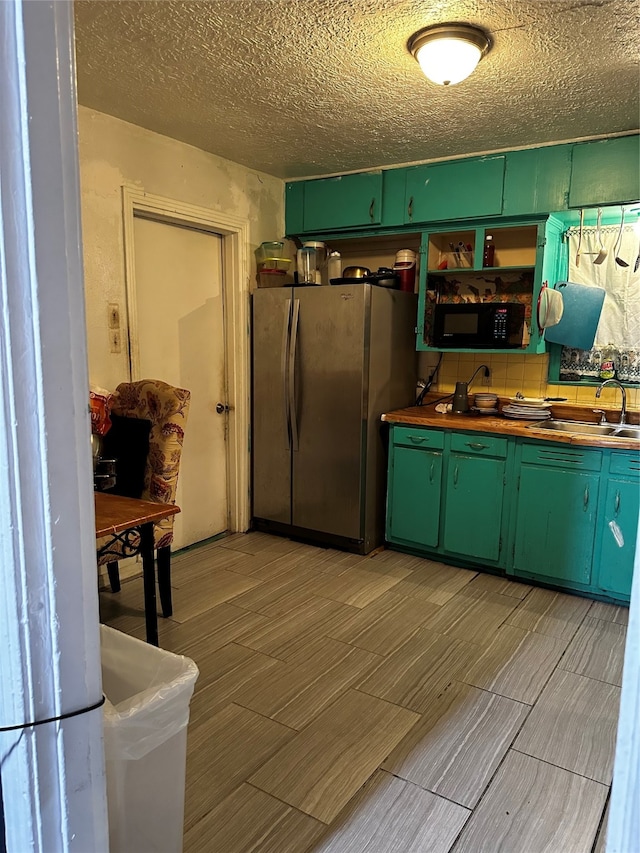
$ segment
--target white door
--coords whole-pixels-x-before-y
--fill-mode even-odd
[[[223,315],[222,238],[214,233],[134,216],[135,295],[137,328],[133,330],[139,351],[139,375],[133,379],[159,379],[191,391],[191,400],[180,467],[177,502],[182,511],[176,518],[173,550],[178,549],[223,532],[228,524],[226,429],[227,415],[216,413],[216,403],[226,400],[225,349]]]

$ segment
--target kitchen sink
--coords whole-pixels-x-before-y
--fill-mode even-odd
[[[552,430],[560,432],[575,434],[608,436],[612,437],[640,439],[640,427],[612,424],[598,424],[559,420],[552,419],[544,422],[528,425],[528,429],[545,430]]]
[[[612,435],[616,428],[616,425],[607,424],[581,423],[583,422],[556,420],[552,419],[541,423],[534,423],[527,428],[532,428],[557,431],[569,433],[589,434],[598,435]]]
[[[625,425],[621,427],[616,426],[611,434],[614,437],[627,438],[631,438],[635,439],[640,440],[640,427],[637,427]]]

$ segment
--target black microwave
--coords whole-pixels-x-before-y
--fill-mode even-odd
[[[489,303],[443,303],[434,305],[433,344],[435,348],[455,348],[492,349],[521,347],[523,343],[525,308],[524,304],[515,302],[493,302]]]

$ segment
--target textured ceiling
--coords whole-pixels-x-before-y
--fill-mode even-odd
[[[82,104],[280,178],[312,176],[629,131],[638,127],[639,111],[638,59],[639,29],[637,0],[360,0],[209,0],[203,2],[104,0],[76,0],[75,9],[79,100]],[[494,46],[471,77],[451,89],[429,84],[405,46],[410,35],[426,25],[459,20],[488,29]]]

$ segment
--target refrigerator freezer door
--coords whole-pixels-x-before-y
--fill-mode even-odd
[[[294,416],[298,443],[293,451],[292,496],[292,523],[297,526],[353,539],[362,539],[363,446],[365,423],[365,384],[364,367],[368,362],[367,307],[370,297],[370,288],[364,285],[295,288],[294,300],[300,299],[295,356]]]
[[[291,521],[291,433],[289,419],[288,363],[292,302],[292,288],[257,289],[253,295],[253,432],[252,447],[253,469],[253,516],[290,525]]]

